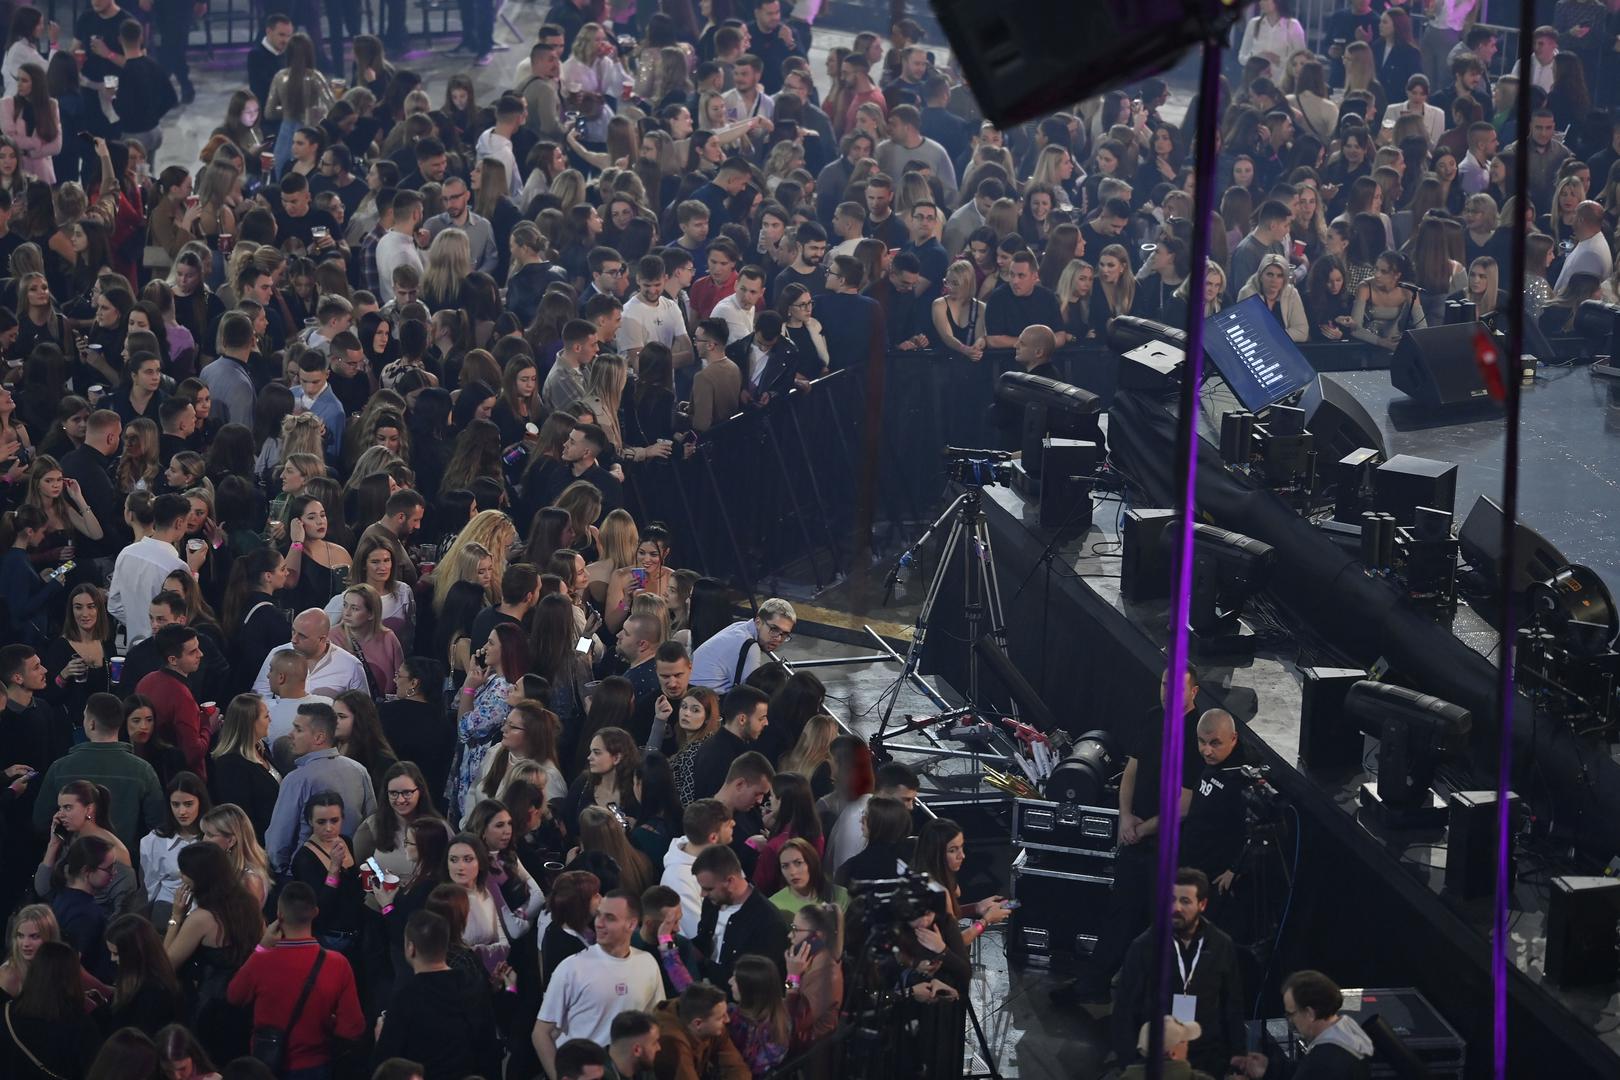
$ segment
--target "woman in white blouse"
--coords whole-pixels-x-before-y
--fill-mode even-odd
[[[26,64],[18,72],[15,82],[9,83],[14,92],[0,100],[0,129],[18,149],[21,156],[20,171],[28,176],[55,185],[54,156],[63,149],[63,136],[58,106],[47,90],[45,68],[35,64]]]
[[[626,85],[633,81],[618,59],[613,41],[599,23],[585,23],[577,35],[569,57],[562,66],[560,74],[566,110],[573,111],[578,100],[575,95],[591,95],[620,101],[626,92]],[[612,106],[603,102],[596,116],[584,116],[583,140],[588,143],[605,144],[608,120],[614,115]]]
[[[169,917],[175,890],[181,881],[178,859],[181,850],[202,838],[201,818],[213,807],[206,786],[194,773],[180,772],[171,780],[166,789],[168,814],[166,822],[143,837],[139,845],[142,880],[150,908],[150,916],[155,925],[165,925]]]
[[[1289,60],[1294,53],[1306,50],[1304,29],[1298,19],[1291,17],[1292,0],[1259,0],[1259,15],[1249,20],[1241,41],[1238,54],[1240,63],[1246,65],[1252,57],[1259,56],[1270,61],[1272,79],[1280,80],[1286,71]]]
[[[39,46],[46,46],[48,51],[55,51],[59,27],[53,22],[47,24],[41,11],[34,7],[20,6],[13,12],[4,58],[0,65],[0,74],[8,91],[15,89],[18,73],[24,64],[37,64],[43,71],[48,65],[48,59]]]
[[[454,837],[447,854],[447,875],[449,883],[463,889],[468,894],[469,908],[463,940],[479,956],[491,978],[515,987],[515,975],[509,962],[512,940],[528,932],[530,927],[523,912],[510,909],[492,877],[493,865],[487,849],[480,837],[464,832]]]

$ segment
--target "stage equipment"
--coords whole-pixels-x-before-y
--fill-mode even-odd
[[[1448,511],[1425,506],[1416,506],[1413,525],[1395,530],[1395,566],[1406,587],[1409,600],[1431,603],[1436,614],[1454,609],[1456,598],[1456,576],[1460,544],[1452,535],[1452,514]]]
[[[1346,387],[1329,375],[1318,375],[1305,387],[1299,403],[1305,414],[1305,426],[1315,436],[1317,450],[1329,460],[1339,461],[1363,448],[1375,449],[1383,459],[1389,457],[1385,441],[1379,425]]]
[[[1040,456],[1042,460],[1038,524],[1040,528],[1059,530],[1056,539],[1060,541],[1085,533],[1093,523],[1092,487],[1101,457],[1097,442],[1048,436],[1043,439]]]
[[[1272,546],[1242,534],[1195,522],[1191,605],[1188,620],[1195,652],[1201,660],[1253,651],[1253,634],[1241,624],[1242,607],[1250,596],[1266,587],[1276,555]],[[1177,531],[1171,526],[1161,534],[1161,546],[1172,549]]]
[[[1005,645],[994,637],[993,631],[975,640],[973,653],[1005,690],[1011,703],[1009,711],[1013,717],[1020,717],[1039,731],[1048,734],[1057,731],[1060,726],[1056,718],[1006,654]]]
[[[1620,355],[1620,306],[1593,299],[1584,301],[1578,306],[1575,322],[1575,329],[1583,338],[1600,340],[1601,346],[1587,358],[1597,361],[1591,367],[1593,374],[1620,378],[1620,364],[1615,364],[1616,357]]]
[[[1265,482],[1273,488],[1291,487],[1297,483],[1307,495],[1315,486],[1316,454],[1314,435],[1304,430],[1302,410],[1277,405],[1269,409],[1265,423],[1256,425],[1257,456],[1260,460]]]
[[[1392,514],[1399,525],[1410,526],[1416,521],[1417,507],[1427,507],[1450,514],[1454,511],[1457,473],[1457,464],[1398,453],[1377,468],[1374,475],[1375,509]]]
[[[1332,468],[1332,484],[1335,496],[1332,520],[1336,522],[1358,522],[1361,514],[1372,508],[1375,491],[1374,475],[1378,466],[1383,463],[1384,455],[1375,448],[1361,447],[1343,456]]]
[[[1445,808],[1430,786],[1436,765],[1443,756],[1465,749],[1472,721],[1468,710],[1436,697],[1394,685],[1364,680],[1353,684],[1346,695],[1345,712],[1379,740],[1377,780],[1361,785],[1360,804],[1379,825],[1395,829],[1437,827],[1445,822]]]
[[[1051,850],[1075,853],[1092,853],[1104,858],[1113,858],[1116,854],[1118,830],[1117,799],[1099,787],[1096,800],[1084,803],[1035,797],[1015,799],[1013,807],[1012,843],[1040,850]],[[1117,774],[1120,770],[1117,762],[1112,761],[1106,768]]]
[[[1221,37],[1242,13],[1240,6],[1215,0],[1094,0],[1081,11],[1057,0],[1038,0],[1016,5],[985,4],[979,0],[938,0],[932,5],[984,115],[1003,129],[1173,66],[1192,47]]]
[[[1345,697],[1353,684],[1367,678],[1367,673],[1361,668],[1303,668],[1303,675],[1299,746],[1300,761],[1308,769],[1335,770],[1359,770],[1362,765],[1365,738],[1360,728],[1344,714]]]
[[[1362,513],[1359,554],[1364,567],[1371,571],[1387,570],[1392,565],[1396,524],[1392,515],[1371,511]]]
[[[1244,468],[1249,465],[1254,451],[1255,416],[1247,411],[1224,412],[1221,417],[1220,440],[1220,453],[1222,461],[1233,468]]]
[[[1447,325],[1464,324],[1472,324],[1478,321],[1477,312],[1477,305],[1472,301],[1464,299],[1449,299],[1444,303],[1443,324]]]
[[[1535,617],[1574,658],[1595,656],[1608,650],[1620,629],[1613,600],[1600,577],[1586,566],[1570,565],[1560,570],[1548,580],[1531,585],[1528,591]]]
[[[1043,466],[1043,439],[1049,435],[1083,439],[1100,446],[1104,444],[1104,437],[1096,417],[1101,410],[1101,398],[1090,392],[1062,381],[1011,370],[998,377],[994,400],[999,404],[1023,409],[1020,443],[1022,458],[1014,467],[1017,489],[1031,495],[1038,488]]]
[[[1553,877],[1546,924],[1546,949],[1544,969],[1548,978],[1564,987],[1613,983],[1620,974],[1620,879],[1595,876]]]
[[[1123,516],[1121,538],[1122,548],[1121,593],[1127,601],[1144,602],[1165,598],[1169,594],[1170,553],[1163,538],[1167,529],[1175,520],[1174,509],[1128,509]]]
[[[962,572],[963,612],[967,640],[976,644],[985,636],[1004,657],[1006,646],[1005,622],[993,548],[983,509],[983,486],[1010,480],[1009,454],[1005,452],[947,447],[945,453],[951,478],[966,488],[899,558],[886,579],[885,600],[905,570],[914,565],[918,552],[942,530],[946,530],[936,570],[921,604],[901,674],[884,707],[878,731],[871,740],[875,748],[883,748],[901,686],[920,681],[918,675],[940,591],[958,553]],[[972,648],[966,657],[965,722],[991,718],[991,714],[980,711],[984,704],[980,682],[980,648]],[[977,771],[984,753],[975,743],[968,752],[928,747],[903,747],[930,755],[971,758]],[[1020,756],[991,752],[993,758],[1028,769]],[[1008,712],[1015,721],[1020,715],[1016,702],[1009,702]]]
[[[1493,594],[1501,576],[1500,568],[1503,513],[1499,504],[1488,496],[1480,496],[1457,532],[1462,554],[1478,574],[1484,576],[1486,591]],[[1520,520],[1515,526],[1514,559],[1512,578],[1514,593],[1522,593],[1533,583],[1547,580],[1570,563],[1555,546]]]
[[[1027,846],[1012,859],[1009,891],[1019,904],[1010,921],[1007,945],[1009,953],[1033,966],[1064,967],[1093,953],[1107,918],[1108,896],[1114,877],[1113,854],[1088,851],[1046,850]]]
[[[1434,326],[1405,331],[1391,361],[1391,380],[1393,385],[1418,402],[1438,407],[1474,404],[1491,401],[1485,383],[1474,358],[1475,344],[1479,323]]]
[[[1447,854],[1444,881],[1447,890],[1464,899],[1473,899],[1493,894],[1497,865],[1497,791],[1452,791],[1448,800]],[[1509,792],[1509,817],[1516,820],[1521,809],[1518,794]],[[1510,862],[1510,885],[1515,866]]]
[[[1066,756],[1047,779],[1044,790],[1049,798],[1067,804],[1099,805],[1104,802],[1107,789],[1122,771],[1123,761],[1115,752],[1113,736],[1108,732],[1100,729],[1086,732],[1080,735]]]
[[[1184,329],[1142,317],[1121,315],[1110,321],[1105,335],[1109,349],[1122,354],[1128,353],[1143,345],[1151,343],[1161,343],[1184,353],[1187,341]]]
[[[1248,411],[1257,413],[1302,391],[1316,376],[1313,368],[1259,296],[1253,296],[1221,311],[1206,320],[1205,351],[1237,399]]]

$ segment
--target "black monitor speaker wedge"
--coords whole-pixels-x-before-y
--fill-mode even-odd
[[[1488,496],[1480,496],[1457,531],[1461,553],[1474,570],[1488,578],[1488,584],[1493,590],[1501,577],[1503,513],[1499,504]],[[1553,544],[1522,521],[1516,522],[1511,589],[1515,593],[1523,593],[1533,584],[1551,579],[1570,562]]]
[[[1435,326],[1405,331],[1391,361],[1391,383],[1398,389],[1420,403],[1436,407],[1486,404],[1491,400],[1484,381],[1475,360],[1475,338],[1479,327],[1476,322]]]
[[[1305,426],[1313,434],[1320,461],[1340,461],[1361,448],[1375,448],[1384,459],[1389,456],[1382,432],[1377,423],[1346,387],[1329,375],[1318,375],[1305,389],[1299,404],[1305,413]]]
[[[992,3],[985,0],[934,0],[933,8],[984,115],[1002,128],[1070,106],[1075,102],[1172,66],[1191,46],[1220,37],[1242,13],[1241,5],[1215,0],[1091,0],[1080,6],[1069,0],[1023,0],[1019,3]]]

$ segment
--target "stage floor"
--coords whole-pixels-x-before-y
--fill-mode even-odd
[[[1613,592],[1620,596],[1620,546],[1614,542],[1620,527],[1620,381],[1593,376],[1585,367],[1543,369],[1523,395],[1519,479],[1519,518],[1559,548],[1570,562],[1585,565],[1598,573]],[[1504,471],[1505,421],[1500,412],[1441,415],[1416,404],[1391,385],[1389,371],[1336,372],[1329,376],[1351,390],[1382,428],[1389,451],[1454,462],[1459,466],[1455,510],[1458,526],[1481,494],[1501,502]]]

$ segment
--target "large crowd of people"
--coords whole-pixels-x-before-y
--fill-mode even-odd
[[[1058,350],[1097,342],[1117,315],[1187,318],[1194,135],[1220,141],[1205,313],[1256,294],[1296,341],[1387,349],[1461,300],[1485,316],[1504,304],[1509,222],[1532,221],[1526,302],[1548,330],[1567,330],[1579,302],[1620,288],[1609,244],[1620,209],[1620,130],[1607,107],[1620,23],[1602,2],[1559,0],[1527,82],[1506,73],[1472,0],[1428,6],[1350,0],[1310,42],[1284,0],[1263,0],[1245,25],[1219,131],[1197,133],[1167,118],[1168,84],[1152,79],[1006,133],[985,121],[950,63],[910,19],[809,60],[812,30],[783,0],[557,1],[492,101],[463,73],[432,89],[404,63],[404,2],[379,4],[379,34],[361,34],[358,2],[273,11],[197,161],[164,153],[164,116],[199,107],[185,60],[192,5],[94,0],[69,29],[11,3],[0,98],[0,620],[0,912],[9,915],[0,974],[2,1071],[14,1077],[279,1076],[738,1077],[836,1072],[848,1009],[898,1000],[917,1061],[960,1046],[972,940],[1010,915],[1001,896],[961,896],[962,829],[912,815],[918,777],[840,728],[816,676],[773,662],[795,629],[792,605],[774,598],[730,626],[695,616],[694,538],[670,528],[681,460],[734,414],[765,409],[830,372],[923,351],[941,374],[946,423],[976,432],[994,372],[1016,366],[1061,378]],[[873,951],[861,883],[927,872],[934,899]],[[1366,1053],[1323,975],[1292,980],[1290,1017],[1305,1038]],[[1145,895],[1127,856],[1111,965],[1139,993]],[[1172,1031],[1199,1061],[1239,1051],[1225,987]],[[1200,906],[1232,884],[1217,861],[1178,878],[1178,929],[1201,944]],[[1129,772],[1122,845],[1151,847],[1151,783]],[[461,52],[491,63],[495,4],[465,0]],[[1123,1064],[1153,1003],[1115,1010]],[[1530,146],[1510,145],[1517,94],[1534,96]],[[1530,206],[1507,198],[1517,154],[1530,154]]]

